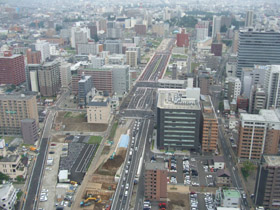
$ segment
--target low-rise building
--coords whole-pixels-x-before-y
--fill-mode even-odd
[[[87,109],[87,122],[89,123],[104,124],[108,124],[111,114],[111,109],[108,97],[100,96],[96,96],[91,100],[93,101],[89,102]]]
[[[220,189],[216,191],[216,200],[217,206],[232,208],[240,208],[241,202],[241,196],[240,192],[236,189],[221,189],[220,187]]]
[[[159,88],[163,88],[178,89],[183,89],[187,88],[187,81],[185,80],[173,80],[163,79],[159,79],[158,82]]]
[[[22,176],[24,179],[26,176],[27,170],[25,166],[23,165],[21,161],[21,157],[18,155],[10,155],[5,157],[0,160],[0,172],[9,176],[11,179],[16,180],[17,175],[18,176]]]
[[[214,168],[217,169],[224,169],[225,168],[225,164],[224,157],[222,156],[214,156],[213,160],[214,162]]]
[[[229,178],[231,177],[229,171],[226,169],[221,169],[217,171],[217,175],[216,182],[218,186],[230,186],[231,179]]]
[[[0,209],[7,210],[14,209],[14,205],[16,204],[17,196],[17,191],[12,184],[13,183],[5,183],[0,185]]]

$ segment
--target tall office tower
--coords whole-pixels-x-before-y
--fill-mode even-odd
[[[199,72],[198,79],[198,86],[200,89],[202,95],[208,95],[209,93],[210,81],[210,77],[208,73],[202,73],[204,72],[200,73]]]
[[[279,189],[280,183],[280,156],[264,155],[262,158],[261,163],[258,168],[257,176],[255,186],[255,204],[258,206],[262,206],[266,209],[275,210],[279,210],[280,208],[280,187]]]
[[[254,15],[253,11],[249,10],[251,11],[247,11],[246,16],[245,23],[245,27],[252,27],[253,25],[253,21]]]
[[[137,56],[138,58],[137,53],[138,55],[137,51],[126,51],[126,60],[127,64],[131,67],[137,67]]]
[[[90,29],[86,28],[72,27],[71,30],[71,46],[72,48],[76,48],[77,44],[87,44],[88,42],[89,37],[90,39]]]
[[[0,111],[1,115],[0,120],[0,134],[3,135],[16,135],[21,134],[21,121],[24,119],[35,119],[37,125],[38,123],[38,111],[37,107],[36,94],[35,94],[31,92],[24,94],[11,94],[7,95],[3,94],[0,94]]]
[[[236,76],[241,79],[242,72],[243,67],[254,67],[254,65],[275,65],[280,64],[280,33],[271,31],[254,31],[251,29],[243,29],[245,30],[240,30],[239,35],[238,59],[237,64],[237,69]]]
[[[145,194],[145,199],[153,201],[163,201],[167,199],[167,173],[168,175],[166,168],[164,167],[164,163],[146,163],[145,166],[145,191],[144,196]]]
[[[239,159],[246,159],[252,160],[259,161],[263,153],[264,154],[269,154],[273,155],[278,153],[278,148],[280,136],[280,114],[279,110],[269,110],[263,109],[259,111],[259,114],[241,114],[240,121],[239,135],[238,148],[237,152]]]
[[[186,33],[185,29],[181,29],[181,33],[179,33],[175,36],[177,36],[177,41],[176,43],[177,47],[188,47],[189,45],[189,35],[187,34]]]
[[[264,86],[266,70],[270,67],[268,66],[262,66],[256,65],[252,68],[243,68],[242,77],[241,75],[242,87],[242,94],[249,98],[250,96],[251,90],[254,84],[255,85],[260,85]]]
[[[204,40],[208,37],[209,21],[199,21],[196,25],[195,27],[196,31],[196,41],[199,41]]]
[[[41,61],[45,61],[50,58],[51,54],[50,56],[50,47],[49,43],[45,40],[37,40],[35,46],[35,48],[36,50],[41,52]]]
[[[108,27],[107,25],[106,37],[110,39],[117,39],[122,38],[122,29],[119,27],[108,28]]]
[[[92,23],[88,25],[88,27],[90,31],[90,38],[93,39],[97,36],[97,27],[95,23]]]
[[[145,35],[146,34],[147,26],[144,24],[136,24],[134,27],[134,29],[137,35]]]
[[[228,102],[232,102],[233,98],[236,102],[238,96],[240,95],[241,91],[241,83],[239,78],[235,77],[227,77],[225,81],[225,84],[224,97],[230,101]]]
[[[46,62],[42,65],[38,71],[38,77],[40,93],[43,96],[55,96],[58,91],[59,91],[61,86],[60,75],[60,63],[57,61],[54,61],[50,62]]]
[[[113,90],[116,94],[121,96],[129,91],[130,86],[130,82],[129,71],[130,69],[128,65],[114,65],[110,66],[104,66],[104,68],[112,69],[112,76]]]
[[[212,39],[215,40],[218,32],[219,33],[220,33],[221,25],[221,16],[215,16],[214,14],[213,19],[212,34]]]
[[[5,51],[3,56],[0,56],[0,84],[9,84],[18,85],[22,83],[26,80],[25,73],[24,55],[11,55],[13,54],[9,51]]]
[[[122,41],[120,40],[105,40],[104,45],[105,50],[110,52],[112,54],[122,54]]]
[[[200,137],[201,118],[200,95],[200,88],[189,88],[185,89],[158,89],[157,114],[157,146],[159,149],[174,150],[188,150],[199,151]]]
[[[33,51],[30,49],[28,49],[26,53],[27,60],[27,64],[40,64],[41,62],[41,52],[39,51]]]
[[[92,91],[93,87],[93,83],[92,78],[91,76],[86,76],[83,74],[82,74],[81,78],[78,83],[78,103],[80,107],[86,107],[86,106],[89,101],[89,99],[88,94]]]
[[[203,126],[202,131],[202,152],[209,152],[213,153],[215,152],[217,148],[218,136],[218,122],[216,113],[212,103],[211,97],[208,95],[203,95],[203,97],[201,97],[202,113]]]
[[[28,91],[39,92],[39,88],[38,75],[38,71],[41,67],[41,64],[30,64],[26,65],[26,80],[27,86],[26,86]]]
[[[272,107],[273,108],[279,108],[280,106],[280,65],[270,65],[266,71],[265,78],[265,82],[264,87],[266,92],[267,98],[267,102],[266,107],[267,109]]]
[[[71,83],[71,65],[70,63],[62,62],[60,68],[60,73],[61,83],[61,87],[68,88]]]
[[[258,114],[261,109],[265,109],[266,105],[266,94],[264,88],[261,87],[263,86],[257,85],[253,85],[251,89],[250,97],[249,102],[249,113],[254,114]]]
[[[237,30],[233,32],[235,33],[234,34],[232,48],[232,52],[233,54],[237,54],[238,52],[239,38],[239,31]]]

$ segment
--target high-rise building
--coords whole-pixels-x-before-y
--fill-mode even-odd
[[[43,96],[55,96],[58,91],[59,91],[61,86],[60,73],[60,62],[56,61],[50,61],[52,62],[47,62],[43,63],[43,64],[38,71],[38,78],[40,93]]]
[[[203,123],[202,134],[202,152],[209,152],[213,153],[216,152],[218,139],[218,121],[216,113],[212,103],[211,97],[208,95],[203,95],[201,96],[202,116]]]
[[[278,147],[280,135],[280,114],[279,110],[269,110],[263,109],[259,111],[259,114],[241,114],[240,121],[239,137],[238,146],[238,150],[237,154],[240,159],[247,159],[252,160],[259,161],[263,153],[264,154],[278,154]]]
[[[90,31],[90,38],[92,39],[96,38],[94,37],[97,36],[97,27],[95,23],[92,23],[88,25],[88,27]]]
[[[111,66],[104,66],[104,68],[112,69],[112,76],[113,90],[117,95],[121,95],[121,96],[129,91],[130,86],[129,71],[130,69],[128,65],[115,65]]]
[[[92,67],[95,68],[100,68],[105,65],[105,58],[94,56],[92,56],[91,59]]]
[[[163,37],[165,34],[165,30],[164,23],[157,23],[153,25],[152,26],[152,32],[158,36]]]
[[[100,45],[93,42],[89,42],[87,43],[77,43],[76,46],[76,51],[78,55],[94,55],[98,54],[99,50],[99,47]]]
[[[232,48],[232,52],[233,54],[237,54],[238,52],[239,38],[239,31],[237,30],[235,31],[234,32],[233,39]]]
[[[105,19],[100,19],[98,22],[99,27],[99,31],[103,30],[104,31],[108,30],[107,29],[107,20]]]
[[[131,67],[137,67],[137,56],[138,58],[137,53],[137,51],[126,51],[126,60],[127,64]]]
[[[20,94],[15,94],[3,95],[5,94],[0,95],[0,130],[0,134],[5,135],[16,135],[21,134],[21,120],[28,118],[31,119],[35,119],[37,125],[38,123],[38,111],[37,107],[36,94],[32,93]]]
[[[134,27],[134,29],[137,35],[146,35],[147,26],[143,24],[136,24]]]
[[[38,75],[38,71],[41,67],[41,64],[29,64],[27,65],[26,66],[26,77],[27,89],[28,91],[39,92],[39,88]]]
[[[211,46],[211,53],[215,55],[213,56],[222,56],[222,47],[223,45],[219,43],[212,43]]]
[[[127,49],[125,50],[130,51],[136,51],[137,53],[137,63],[140,63],[141,61],[141,48],[139,47],[134,47],[130,46],[132,47],[127,47]]]
[[[0,56],[0,84],[9,84],[18,85],[24,82],[25,82],[26,78],[25,75],[25,71],[24,56],[22,55],[12,55],[11,52],[7,51],[5,51],[3,56]]]
[[[273,107],[274,108],[280,108],[280,65],[271,65],[266,69],[265,78],[265,82],[264,86],[266,93],[267,99],[266,109]]]
[[[253,85],[252,89],[251,90],[249,102],[249,113],[254,114],[258,114],[261,109],[265,109],[266,105],[266,94],[264,88],[263,88],[259,85]]]
[[[243,68],[241,79],[242,83],[242,92],[244,96],[249,97],[250,97],[251,90],[254,85],[260,85],[264,86],[266,70],[270,67],[266,66],[263,66],[255,65],[254,68]]]
[[[227,77],[225,81],[224,96],[225,98],[229,100],[229,102],[232,102],[233,98],[236,102],[237,99],[237,96],[239,96],[241,92],[241,83],[239,78],[235,77]]]
[[[212,38],[214,41],[217,35],[217,33],[220,33],[221,25],[221,16],[215,16],[214,14],[213,19],[212,34]]]
[[[185,29],[181,29],[181,33],[179,33],[175,36],[177,36],[177,41],[176,43],[177,47],[188,47],[189,45],[189,35],[187,34],[186,33]]]
[[[195,29],[196,27],[196,40],[199,41],[205,40],[208,36],[209,22],[210,21],[200,21],[196,24]]]
[[[245,23],[245,27],[252,27],[253,25],[253,21],[254,15],[253,11],[249,10],[251,11],[247,11],[246,16]]]
[[[71,65],[70,63],[62,62],[60,68],[60,73],[61,83],[61,87],[68,88],[71,83]]]
[[[255,64],[256,65],[275,65],[280,64],[280,33],[271,31],[254,31],[251,29],[244,29],[239,31],[239,41],[238,54],[237,69],[236,76],[241,79],[242,72],[243,67],[249,67],[253,68]]]
[[[107,26],[106,36],[107,38],[112,39],[118,39],[122,38],[122,29],[120,27],[112,28],[108,28]]]
[[[86,107],[88,102],[89,102],[92,96],[93,95],[89,93],[91,93],[93,88],[93,84],[92,77],[90,76],[85,76],[83,73],[81,77],[81,78],[78,83],[78,103],[80,107]],[[90,96],[87,95],[90,94]]]
[[[176,150],[190,150],[199,151],[200,139],[201,112],[200,103],[200,88],[189,88],[185,89],[158,89],[157,114],[157,146],[159,149]]]
[[[167,198],[167,175],[168,175],[167,171],[164,166],[164,163],[151,163],[147,162],[145,165],[145,199],[153,201],[165,201]]]
[[[89,37],[90,39],[90,29],[88,28],[72,27],[71,30],[71,46],[72,48],[76,48],[77,44],[87,44],[88,42]]]
[[[27,59],[27,64],[40,64],[41,62],[41,52],[39,51],[32,51],[31,49],[27,49],[26,55]]]
[[[105,50],[110,52],[112,54],[122,54],[122,44],[121,40],[105,40],[104,44],[104,48]]]
[[[261,162],[258,168],[257,176],[256,180],[255,189],[255,204],[258,206],[262,206],[266,209],[274,210],[278,210],[280,207],[280,187],[279,189],[280,183],[280,156],[264,155],[261,160]]]
[[[38,126],[35,119],[24,119],[22,120],[21,121],[21,129],[23,140],[25,144],[34,144],[38,139],[39,138],[38,133]]]
[[[200,73],[198,76],[198,86],[200,89],[201,94],[203,95],[207,95],[209,94],[210,82],[210,78],[209,74],[205,73]]]
[[[37,40],[35,46],[36,51],[40,51],[41,53],[41,61],[45,61],[50,58],[51,54],[50,56],[50,47],[49,42],[48,42],[44,40]]]

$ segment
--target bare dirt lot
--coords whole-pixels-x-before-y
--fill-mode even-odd
[[[86,118],[86,113],[72,112],[65,112],[63,111],[58,113],[56,117],[55,124],[58,126],[53,126],[57,129],[62,129],[63,126],[65,126],[64,131],[72,131],[91,132],[103,132],[107,129],[107,125],[105,124],[93,124],[87,123]]]
[[[170,199],[170,201],[168,203],[168,210],[184,210],[189,209],[189,203],[188,194],[184,193],[169,192],[168,195],[168,199]]]

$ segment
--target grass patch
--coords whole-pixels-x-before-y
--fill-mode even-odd
[[[154,138],[152,141],[152,151],[154,148]]]
[[[186,59],[189,57],[186,55],[176,54],[172,54],[172,58],[179,59]]]
[[[113,140],[115,136],[116,130],[118,126],[118,122],[116,121],[115,121],[111,129],[110,134],[108,140],[113,141]]]
[[[73,115],[73,113],[71,112],[67,112],[66,114],[65,112],[64,118],[85,118],[86,117],[86,113],[81,113],[77,115]]]
[[[193,72],[195,68],[196,68],[201,64],[199,63],[191,63],[191,72]]]
[[[168,71],[166,71],[164,76],[171,76],[172,74],[172,72],[167,70]]]
[[[102,140],[102,137],[100,136],[91,136],[88,142],[88,144],[100,144]]]

